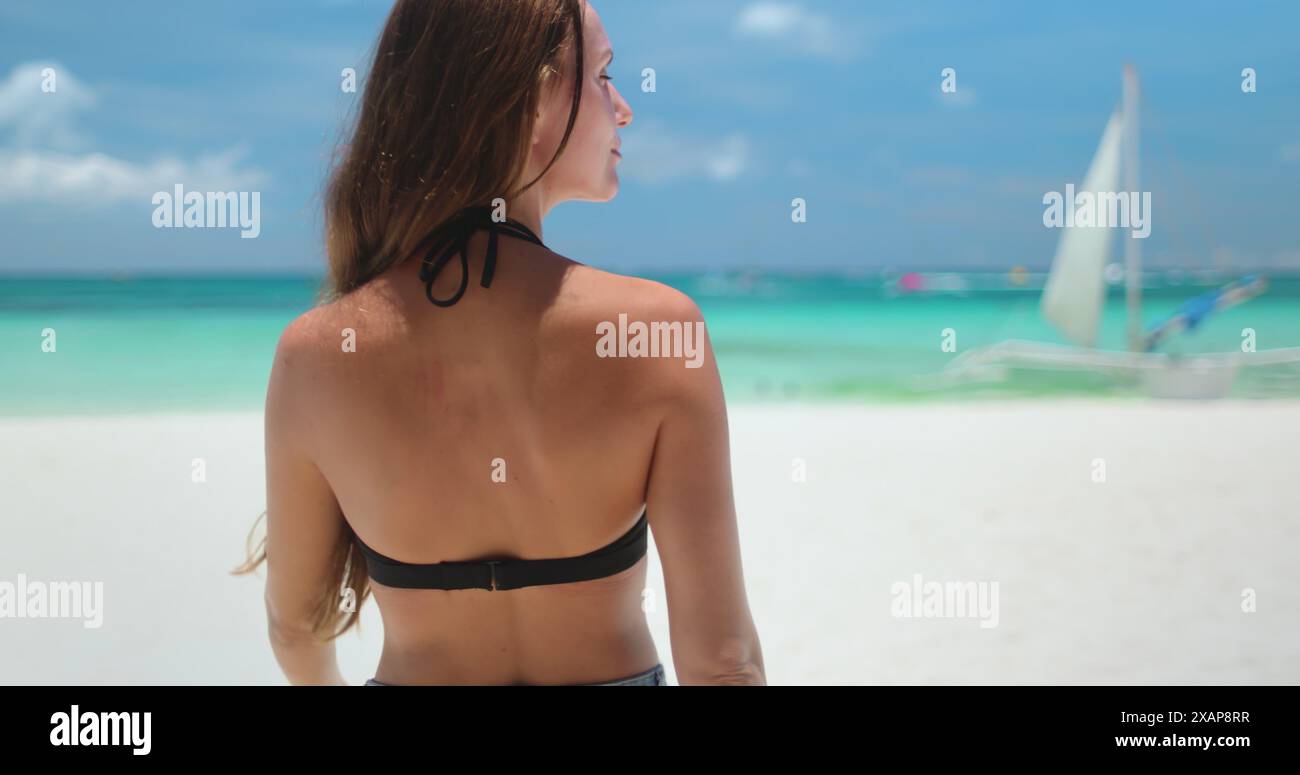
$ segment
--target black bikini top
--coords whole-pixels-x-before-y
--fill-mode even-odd
[[[490,287],[496,267],[498,235],[502,233],[545,247],[542,241],[527,226],[510,219],[500,222],[493,219],[493,209],[487,206],[476,206],[465,208],[436,228],[420,246],[425,253],[420,272],[420,279],[426,283],[426,295],[430,302],[439,307],[450,307],[458,302],[467,289],[469,274],[467,250],[470,237],[477,231],[484,229],[489,230],[489,241],[481,281],[482,288]],[[459,255],[462,272],[459,288],[451,298],[443,300],[435,299],[432,294],[432,286],[438,275],[455,255]]]
[[[647,514],[644,508],[641,515],[633,527],[621,537],[601,548],[580,556],[554,559],[530,559],[510,558],[418,564],[400,562],[381,554],[368,546],[354,533],[356,542],[366,559],[369,578],[386,586],[399,588],[456,590],[465,589],[508,590],[531,586],[579,582],[613,575],[632,566],[647,552]]]

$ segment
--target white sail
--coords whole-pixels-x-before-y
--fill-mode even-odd
[[[1104,271],[1110,256],[1113,230],[1106,226],[1090,226],[1068,225],[1063,228],[1040,304],[1043,316],[1052,323],[1070,340],[1084,347],[1095,347],[1101,313],[1105,300]],[[1077,188],[1076,193],[1091,192],[1095,203],[1097,192],[1113,192],[1118,191],[1123,123],[1122,114],[1118,110],[1109,120],[1096,153],[1082,185]],[[1075,201],[1065,201],[1062,206],[1070,211],[1075,209]]]

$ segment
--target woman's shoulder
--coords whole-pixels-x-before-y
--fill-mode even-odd
[[[338,356],[342,354],[354,354],[362,351],[361,343],[373,344],[382,339],[386,331],[391,331],[394,327],[380,315],[366,314],[367,306],[358,304],[361,295],[356,292],[329,300],[321,300],[286,323],[278,337],[275,348],[274,369],[280,373],[286,382],[305,383],[318,378],[331,369],[344,363]]]
[[[687,294],[665,283],[634,275],[625,275],[599,269],[583,264],[576,264],[566,279],[561,306],[578,322],[616,321],[619,314],[626,315],[628,320],[657,321],[695,321],[701,319],[701,312],[693,299]]]
[[[346,300],[334,300],[321,302],[302,312],[288,322],[282,330],[277,343],[277,351],[289,356],[304,355],[321,347],[326,329],[335,327],[341,307]]]
[[[572,354],[568,366],[575,373],[606,375],[632,397],[678,397],[710,390],[715,366],[701,310],[688,294],[663,282],[581,266],[572,270],[553,312],[563,321],[548,339]]]

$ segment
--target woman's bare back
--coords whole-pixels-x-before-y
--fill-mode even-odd
[[[555,558],[581,555],[614,541],[635,523],[646,500],[649,472],[665,404],[655,373],[664,365],[644,360],[596,357],[597,323],[625,313],[648,318],[677,292],[655,283],[602,273],[516,239],[501,238],[497,271],[491,288],[478,286],[486,234],[480,231],[469,244],[471,282],[463,298],[451,309],[429,305],[416,261],[407,261],[342,299],[305,315],[297,335],[318,343],[308,358],[299,357],[300,415],[306,445],[353,530],[375,550],[404,562],[427,563],[488,557]],[[402,589],[371,585],[384,620],[385,646],[375,679],[387,683],[574,683],[610,680],[651,668],[659,659],[642,610],[646,559],[625,571],[597,580],[503,591]],[[434,295],[454,287],[459,277],[440,277]]]

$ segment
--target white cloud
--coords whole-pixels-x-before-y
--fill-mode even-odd
[[[848,33],[845,26],[834,21],[828,16],[810,11],[797,4],[775,0],[760,0],[745,6],[736,20],[735,32],[742,37],[772,41],[786,46],[800,53],[836,59],[850,59],[860,54],[860,48]]]
[[[707,175],[716,180],[731,180],[743,174],[749,166],[749,142],[743,135],[732,133],[711,149],[704,149],[711,155],[705,160],[704,168]]]
[[[764,1],[752,4],[743,9],[738,22],[738,29],[743,33],[769,37],[779,37],[794,33],[804,20],[803,12],[797,6],[775,2]]]
[[[704,178],[722,182],[734,180],[745,174],[751,166],[751,147],[747,136],[735,132],[720,139],[706,139],[676,134],[660,124],[643,124],[634,132],[626,132],[624,138],[624,161],[620,167],[625,176],[651,183],[661,183],[681,179]]]
[[[15,66],[7,79],[0,81],[0,129],[12,133],[13,143],[21,147],[39,144],[59,148],[83,147],[87,141],[76,125],[75,114],[94,106],[98,100],[90,90],[63,67],[54,62],[31,62]],[[42,88],[45,83],[52,85],[54,91],[46,91]]]
[[[265,184],[267,176],[258,169],[240,165],[246,150],[239,147],[189,158],[164,156],[140,163],[91,150],[93,140],[79,130],[88,123],[80,114],[94,108],[99,101],[94,91],[57,63],[33,62],[18,65],[0,84],[0,201],[77,204],[90,207],[126,200],[149,202],[153,192],[172,189],[178,182],[190,190],[209,191],[251,190]],[[54,70],[55,91],[42,91],[46,68]]]
[[[974,90],[968,87],[963,86],[955,91],[949,92],[938,92],[938,99],[941,104],[947,107],[960,109],[974,107],[978,102],[978,93]]]
[[[124,201],[148,202],[156,191],[171,191],[178,182],[191,191],[245,191],[259,189],[267,177],[257,169],[241,169],[238,163],[244,151],[235,149],[190,160],[166,157],[146,163],[133,163],[100,153],[77,154],[46,150],[0,148],[0,202],[71,203],[92,206]]]

